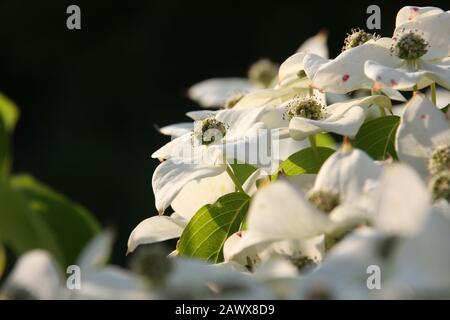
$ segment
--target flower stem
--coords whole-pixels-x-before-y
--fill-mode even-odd
[[[315,138],[315,135],[311,135],[308,137],[310,144],[310,146],[314,154],[314,155],[319,162],[319,159],[320,161]]]
[[[246,193],[245,192],[243,189],[241,184],[238,179],[235,175],[230,165],[228,164],[227,163],[227,167],[226,171],[229,176],[235,185],[238,191],[242,193]]]
[[[431,96],[433,104],[436,106],[437,102],[436,89],[436,83],[434,82],[430,85],[431,91]]]
[[[381,116],[386,116],[386,113],[383,107],[382,106],[378,106],[380,113]],[[380,90],[378,90],[372,89],[371,91],[371,95],[373,96],[378,95],[380,95]]]

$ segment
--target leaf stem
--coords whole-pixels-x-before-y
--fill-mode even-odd
[[[229,176],[235,185],[238,191],[242,193],[246,193],[245,192],[242,187],[238,179],[235,175],[230,165],[228,164],[227,163],[227,167],[226,171]]]
[[[431,94],[432,102],[436,107],[437,103],[436,88],[436,83],[434,82],[430,85],[431,90]]]

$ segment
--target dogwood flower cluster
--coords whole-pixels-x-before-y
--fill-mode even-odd
[[[134,271],[124,283],[137,296],[144,298],[325,299],[450,298],[450,116],[448,96],[450,85],[450,12],[438,8],[407,6],[398,12],[392,37],[384,37],[359,29],[353,29],[343,41],[342,53],[331,60],[328,55],[326,32],[321,32],[308,40],[279,66],[264,58],[250,67],[247,78],[221,78],[206,80],[189,89],[189,97],[199,103],[203,109],[187,113],[190,121],[160,128],[162,134],[172,136],[172,140],[152,154],[160,162],[153,174],[152,184],[157,214],[144,220],[130,233],[127,250],[134,259]],[[5,285],[19,284],[17,274],[25,270],[26,259],[45,259],[42,252],[22,259]],[[101,278],[98,274],[108,270],[94,268],[83,296],[90,296]],[[167,257],[156,250],[157,243],[178,238],[172,253]],[[59,291],[59,278],[54,278],[55,291]],[[138,285],[146,283],[146,291]]]

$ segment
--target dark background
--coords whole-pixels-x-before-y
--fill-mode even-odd
[[[141,220],[155,214],[151,184],[151,175],[158,162],[150,158],[151,153],[168,140],[155,131],[154,125],[164,125],[185,120],[184,113],[195,108],[195,104],[185,97],[186,88],[198,81],[217,76],[245,76],[247,67],[260,57],[267,57],[280,63],[294,52],[305,39],[325,27],[330,31],[329,45],[331,58],[339,54],[345,34],[353,27],[365,27],[367,5],[377,4],[381,7],[382,29],[380,35],[390,36],[393,30],[396,12],[404,5],[434,5],[447,10],[446,1],[409,2],[397,1],[382,2],[346,1],[332,2],[319,1],[265,2],[259,1],[185,1],[177,0],[155,1],[110,1],[106,0],[74,1],[40,1],[2,0],[0,6],[0,89],[20,106],[22,113],[14,138],[15,157],[14,168],[16,172],[30,172],[39,179],[90,209],[105,226],[115,226],[119,234],[113,261],[123,264],[128,234]],[[66,7],[74,3],[81,7],[82,30],[71,31],[66,28]]]

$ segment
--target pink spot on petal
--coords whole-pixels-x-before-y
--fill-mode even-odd
[[[236,235],[239,237],[242,237],[242,233],[243,232],[239,231],[237,233],[236,231]]]
[[[399,84],[398,83],[395,79],[391,79],[390,82],[391,86],[395,86]]]
[[[426,120],[428,116],[427,114],[422,114],[420,117],[421,120]]]
[[[420,10],[419,9],[418,7],[412,7],[411,10],[416,12]]]
[[[342,79],[345,83],[349,78],[350,76],[347,74],[346,74],[342,76]]]
[[[377,81],[381,81],[382,79],[383,78],[379,75],[376,77]]]

